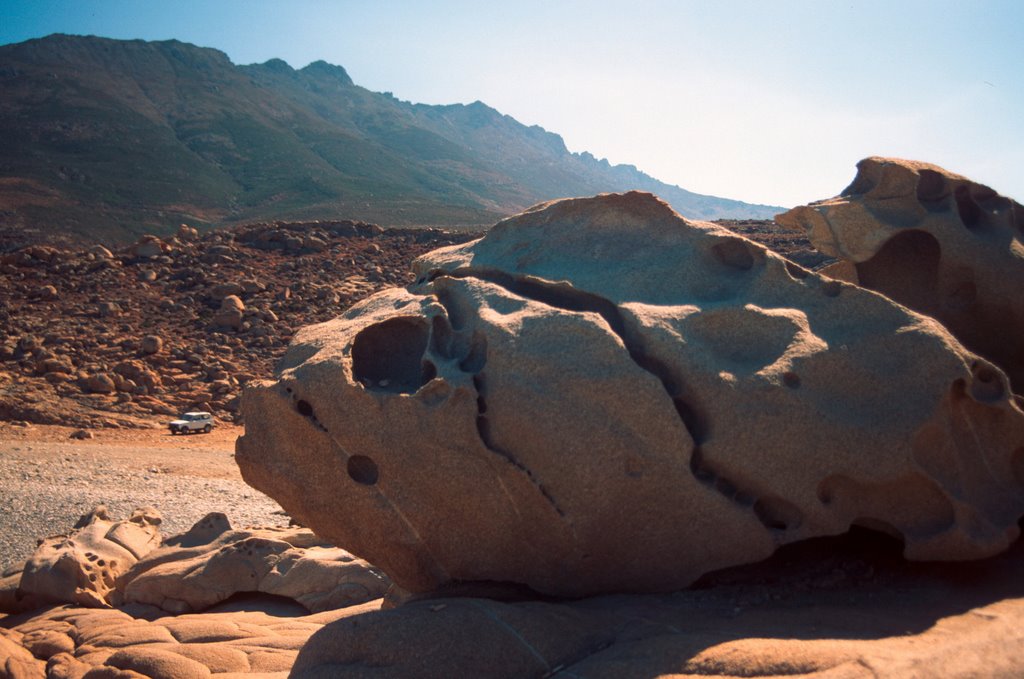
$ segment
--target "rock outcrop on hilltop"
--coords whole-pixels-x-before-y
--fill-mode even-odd
[[[904,305],[941,321],[966,347],[992,361],[1007,372],[1017,393],[1024,393],[1024,219],[1024,206],[994,190],[931,164],[890,158],[871,157],[860,161],[854,181],[838,196],[799,207],[777,217],[783,225],[805,229],[816,249],[840,259],[840,265],[825,273],[879,292]]]
[[[333,321],[300,330],[282,362],[278,381],[253,387],[242,398],[247,433],[238,441],[237,460],[247,482],[275,498],[304,525],[372,562],[409,592],[429,592],[479,581],[510,583],[544,594],[575,596],[612,591],[663,591],[685,586],[707,571],[762,559],[784,544],[866,525],[901,537],[909,559],[971,559],[1000,553],[1018,536],[1017,520],[1024,511],[1024,415],[1000,369],[963,348],[941,325],[871,292],[814,274],[712,224],[687,222],[650,194],[631,193],[551,202],[499,223],[482,239],[432,252],[415,261],[416,284],[372,295]]]

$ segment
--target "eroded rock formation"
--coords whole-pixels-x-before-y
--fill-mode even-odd
[[[335,320],[301,330],[282,362],[278,381],[246,390],[242,406],[247,430],[236,449],[243,477],[320,535],[379,566],[404,589],[422,593],[474,581],[514,583],[542,593],[576,596],[598,592],[672,590],[715,568],[760,560],[785,543],[866,525],[900,536],[912,559],[970,559],[998,553],[1016,538],[1024,503],[1024,415],[1000,369],[963,349],[939,324],[867,291],[811,273],[715,225],[685,221],[648,193],[555,201],[499,223],[483,239],[427,254],[415,262],[416,285],[378,293]]]
[[[785,225],[804,228],[817,249],[841,260],[842,264],[825,273],[879,292],[915,310],[938,319],[968,348],[994,362],[1007,372],[1017,393],[1024,393],[1024,263],[1024,206],[985,186],[931,164],[897,159],[873,157],[861,160],[855,180],[839,196],[797,208],[776,218]]]
[[[68,602],[86,606],[109,607],[108,596],[114,588],[116,580],[140,559],[160,545],[161,539],[159,528],[162,518],[158,510],[150,507],[137,509],[128,520],[117,521],[111,518],[102,504],[82,518],[70,534],[44,538],[21,574],[17,587],[20,594],[41,602]]]
[[[313,613],[359,604],[383,596],[390,583],[381,573],[362,560],[323,542],[305,527],[232,529],[226,515],[215,513],[207,516],[186,533],[168,539],[163,546],[138,563],[118,581],[114,600],[118,605],[130,603],[150,604],[176,614],[201,611],[241,593],[263,593],[289,598]]]

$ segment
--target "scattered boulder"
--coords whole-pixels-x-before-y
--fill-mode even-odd
[[[150,604],[176,614],[205,610],[241,592],[258,592],[290,598],[314,613],[349,606],[382,597],[390,584],[387,578],[364,561],[324,542],[306,528],[257,528],[234,530],[223,513],[214,513],[207,516],[186,533],[167,539],[162,546],[140,561],[118,581],[117,602]]]
[[[195,241],[199,239],[199,233],[197,229],[186,224],[181,224],[178,229],[177,234],[177,239],[184,241]]]
[[[85,429],[78,429],[70,434],[69,438],[76,440],[89,440],[95,438],[92,432]]]
[[[853,265],[829,273],[883,294],[904,305],[941,321],[965,346],[1006,370],[1017,392],[1024,393],[1024,253],[1024,206],[985,186],[931,164],[891,158],[870,157],[859,162],[855,180],[839,196],[796,208],[776,218],[782,223],[804,228],[816,248]]]
[[[129,249],[130,254],[136,258],[148,259],[158,257],[172,250],[171,246],[156,236],[150,235],[144,235],[134,244]]]
[[[113,253],[107,248],[101,245],[97,244],[88,249],[87,253],[98,259],[109,260],[114,258]]]
[[[108,318],[117,316],[122,313],[122,309],[117,303],[109,301],[99,302],[97,306],[97,313],[100,318]]]
[[[211,297],[216,300],[222,300],[226,297],[231,296],[241,296],[246,289],[241,284],[232,282],[216,284],[211,290]]]
[[[221,300],[220,306],[213,318],[212,323],[213,327],[239,329],[243,323],[245,305],[239,297],[235,295],[228,295]]]
[[[163,348],[163,340],[160,336],[154,335],[148,335],[143,337],[140,344],[140,349],[143,354],[151,355],[161,352]]]
[[[246,482],[273,497],[304,526],[368,559],[409,592],[430,592],[466,581],[513,582],[544,594],[578,596],[602,592],[674,590],[712,570],[765,558],[781,545],[866,524],[901,537],[910,559],[959,560],[996,555],[1017,538],[1024,505],[1024,415],[1000,369],[967,351],[937,323],[871,292],[812,273],[713,224],[688,222],[650,194],[633,193],[551,202],[499,223],[480,240],[431,252],[414,262],[417,285],[376,293],[333,321],[300,330],[280,365],[279,380],[246,388],[241,405],[247,433],[237,441],[236,456]]]
[[[89,514],[83,516],[70,534],[44,539],[26,564],[17,587],[24,594],[33,595],[42,601],[74,603],[82,606],[97,607],[110,606],[107,597],[114,588],[115,581],[139,559],[161,544],[159,526],[161,519],[160,512],[150,507],[136,510],[129,519],[121,521],[110,519],[105,506],[99,505]]]
[[[94,373],[87,376],[81,381],[81,385],[84,391],[88,393],[107,394],[114,393],[117,389],[114,379],[108,373]]]

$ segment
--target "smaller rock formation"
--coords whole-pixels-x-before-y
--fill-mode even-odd
[[[837,197],[798,207],[776,218],[783,226],[803,227],[816,248],[847,263],[822,272],[881,293],[906,306],[940,320],[966,347],[990,360],[1006,371],[1016,392],[1024,393],[1024,266],[1024,206],[982,185],[931,164],[891,158],[870,157],[859,162],[855,180]]]
[[[105,506],[100,505],[87,515],[83,516],[70,534],[44,539],[26,564],[17,587],[23,595],[31,595],[42,601],[75,603],[83,606],[104,607],[109,605],[107,597],[114,588],[116,580],[141,558],[158,546],[161,540],[159,528],[162,519],[158,511],[149,507],[136,510],[129,519],[121,521],[110,519]]]
[[[118,581],[115,602],[119,604],[135,603],[150,604],[176,614],[201,611],[242,592],[256,592],[291,598],[313,613],[354,605],[382,597],[390,584],[380,571],[345,551],[324,543],[306,528],[258,528],[234,530],[224,514],[212,513],[197,523],[189,532],[165,540],[163,546],[138,563]]]

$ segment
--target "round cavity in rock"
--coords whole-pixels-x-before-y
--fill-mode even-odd
[[[788,371],[783,374],[782,378],[784,385],[790,388],[794,389],[800,387],[801,383],[801,378],[794,372]]]
[[[712,248],[712,252],[719,261],[726,266],[735,269],[743,271],[750,270],[754,264],[754,257],[747,243],[741,239],[735,238],[727,238],[715,244]]]
[[[982,224],[983,216],[983,212],[975,200],[971,195],[968,185],[962,185],[957,187],[954,193],[958,213],[964,226],[970,229],[974,229]]]
[[[298,400],[296,403],[296,408],[299,413],[300,414],[306,417],[310,417],[314,416],[314,411],[311,405],[307,401],[303,400]]]
[[[843,286],[838,281],[830,280],[826,280],[822,282],[821,288],[824,295],[828,297],[838,297]]]
[[[922,169],[919,174],[916,193],[918,201],[926,203],[933,203],[942,200],[948,196],[949,194],[945,179],[941,174],[932,170]]]
[[[357,335],[352,346],[352,370],[354,379],[365,385],[367,389],[395,393],[413,393],[432,378],[424,369],[422,360],[427,348],[429,336],[429,328],[425,319],[412,317],[398,317],[369,326]]]
[[[377,464],[369,457],[361,455],[354,455],[347,461],[347,472],[354,481],[363,485],[374,485],[377,481],[379,477],[379,472]]]
[[[809,276],[809,271],[801,266],[791,261],[787,260],[785,262],[785,267],[788,274],[793,278],[797,280],[805,279]]]
[[[803,519],[803,514],[796,506],[780,498],[767,496],[759,499],[754,503],[753,509],[759,520],[768,528],[775,530],[791,530],[799,527]]]
[[[1006,392],[999,374],[993,367],[982,364],[976,364],[973,368],[973,378],[970,385],[970,394],[973,399],[982,403],[998,401],[1002,399]]]

